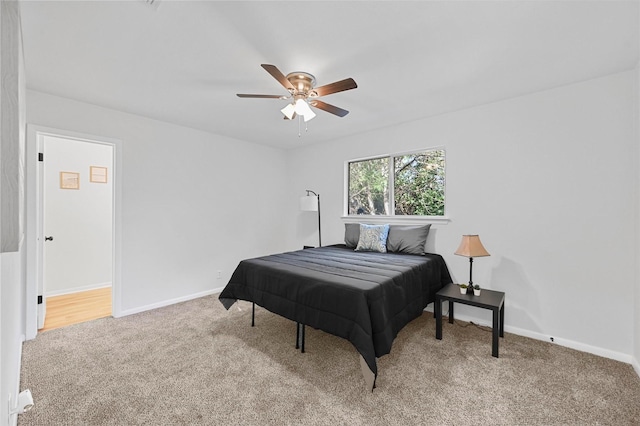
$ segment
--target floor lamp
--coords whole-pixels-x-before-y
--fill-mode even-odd
[[[317,211],[318,219],[319,247],[323,246],[321,245],[321,220],[320,199],[320,195],[315,192],[311,190],[306,190],[307,195],[300,198],[300,210],[305,211]]]

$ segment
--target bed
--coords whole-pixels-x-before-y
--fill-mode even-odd
[[[373,389],[377,375],[376,358],[389,353],[394,339],[402,328],[412,320],[420,316],[427,305],[435,300],[435,293],[452,281],[444,259],[438,254],[406,254],[402,252],[385,253],[370,251],[356,251],[345,243],[260,257],[241,261],[218,299],[228,309],[238,300],[248,301],[298,323],[310,326],[349,340],[360,354],[373,379],[371,385]]]

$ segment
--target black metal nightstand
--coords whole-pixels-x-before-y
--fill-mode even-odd
[[[504,337],[504,306],[505,294],[504,292],[482,289],[480,295],[476,296],[472,294],[461,294],[458,285],[450,283],[442,289],[436,294],[434,308],[436,319],[436,339],[442,340],[442,301],[449,300],[449,323],[454,323],[454,302],[492,310],[493,314],[492,341],[492,356],[498,357],[498,351],[499,337]]]

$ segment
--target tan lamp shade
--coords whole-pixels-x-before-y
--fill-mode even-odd
[[[477,257],[490,256],[482,244],[478,235],[463,235],[460,245],[454,254],[467,257]]]

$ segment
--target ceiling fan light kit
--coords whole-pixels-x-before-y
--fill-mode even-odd
[[[308,73],[299,71],[290,73],[285,76],[276,66],[268,64],[260,65],[277,80],[289,92],[289,96],[273,95],[249,94],[237,94],[238,97],[244,98],[291,99],[291,103],[287,104],[281,111],[284,115],[285,119],[293,120],[297,115],[300,129],[300,120],[303,119],[305,123],[313,119],[316,115],[311,108],[311,106],[326,111],[339,117],[343,117],[347,115],[349,111],[339,108],[316,99],[316,98],[343,91],[357,88],[356,82],[350,78],[315,88],[316,80],[314,76]],[[302,135],[299,129],[298,136]]]

